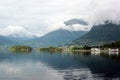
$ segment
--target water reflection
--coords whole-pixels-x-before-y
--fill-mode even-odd
[[[40,52],[34,52],[27,54],[14,54],[9,52],[7,53],[1,52],[0,61],[0,80],[27,80],[25,79],[34,80],[97,80],[114,79],[119,80],[120,78],[119,71],[120,73],[120,55],[109,55],[109,53],[103,53],[97,54],[99,53],[81,52],[74,52],[58,53]]]
[[[100,56],[100,52],[91,52],[91,55],[96,55]]]
[[[119,53],[120,52],[109,52],[109,55],[117,55],[118,57]]]
[[[103,77],[98,75],[93,75],[89,69],[85,68],[81,69],[75,69],[63,70],[59,72],[62,72],[64,74],[63,78],[64,76],[64,80],[97,80],[101,79],[99,80],[103,79]]]
[[[31,80],[63,80],[63,78],[59,75],[58,75],[57,71],[53,69],[46,66],[40,62],[32,63],[34,62],[27,62],[27,64],[25,63],[17,63],[17,64],[13,62],[12,63],[2,62],[0,66],[0,79],[3,80],[28,80],[26,79]]]

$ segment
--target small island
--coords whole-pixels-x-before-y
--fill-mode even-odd
[[[26,46],[14,46],[10,48],[10,51],[15,52],[28,52],[32,51],[32,47]]]

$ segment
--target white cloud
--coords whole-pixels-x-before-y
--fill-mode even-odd
[[[5,27],[9,25],[14,25],[23,26],[28,29],[33,33],[35,32],[36,33],[42,34],[46,33],[50,31],[53,25],[58,25],[61,26],[59,24],[63,25],[62,23],[67,20],[74,18],[81,18],[89,22],[90,27],[95,23],[101,23],[106,20],[109,19],[109,20],[113,20],[113,22],[119,21],[120,19],[120,9],[119,11],[120,5],[120,0],[100,0],[102,1],[94,0],[50,0],[20,0],[1,0],[0,5],[0,25],[1,27]],[[56,28],[60,28],[57,26],[56,26]],[[50,30],[48,30],[49,28]]]
[[[2,28],[0,30],[0,35],[8,36],[11,35],[16,35],[14,36],[15,38],[17,34],[18,35],[20,36],[18,37],[27,37],[31,38],[36,34],[32,33],[23,27],[19,26],[15,26],[9,25],[8,27]]]
[[[58,71],[50,67],[49,67],[41,62],[35,61],[37,62],[32,62],[28,61],[30,62],[20,62],[16,63],[12,62],[11,63],[7,62],[1,62],[2,65],[0,65],[0,70],[2,74],[0,76],[2,78],[5,80],[10,79],[8,80],[12,80],[14,78],[22,80],[63,80],[63,76],[58,74],[61,74],[59,73],[58,72]]]
[[[90,6],[89,9],[92,13],[91,16],[89,14],[89,22],[92,24],[96,24],[94,23],[98,24],[102,23],[107,20],[111,20],[112,22],[117,23],[120,21],[120,9],[119,11],[120,5],[120,0],[100,0],[102,1],[93,0],[89,6]]]
[[[63,23],[58,23],[56,24],[55,24],[47,28],[46,31],[49,32],[59,29],[63,29],[71,31],[88,31],[92,28],[90,26],[86,26],[78,24],[74,24],[70,26],[67,26]]]
[[[71,26],[70,25],[70,29],[76,31],[89,31],[90,29],[90,27],[88,26],[84,26],[79,24],[75,24]]]

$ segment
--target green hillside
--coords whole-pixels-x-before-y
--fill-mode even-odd
[[[70,31],[62,29],[58,29],[58,30],[51,32],[41,37],[28,41],[22,44],[29,45],[35,47],[44,47],[55,46],[59,46],[64,45],[71,42],[79,37],[80,37],[86,33],[86,31]]]
[[[118,25],[111,23],[105,23],[107,24],[100,25],[96,25],[92,27],[92,28],[88,33],[81,37],[73,41],[71,44],[73,44],[76,45],[74,44],[79,45],[97,45],[106,43],[115,41],[120,40],[120,25]]]

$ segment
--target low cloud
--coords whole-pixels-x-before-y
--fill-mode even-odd
[[[114,23],[119,24],[120,22],[120,9],[119,11],[120,5],[120,0],[102,0],[100,1],[96,0],[92,0],[90,4],[89,3],[89,8],[88,8],[90,12],[91,10],[91,16],[90,14],[88,20],[90,24],[94,25],[95,24],[99,24],[103,23],[107,20],[109,20]]]
[[[88,26],[77,24],[73,24],[75,25],[70,26],[70,29],[74,31],[89,31],[90,29],[90,27]]]
[[[55,24],[47,28],[46,31],[50,32],[55,30],[62,29],[72,31],[88,31],[92,28],[91,27],[83,25],[77,24],[75,24],[68,26],[63,23],[59,23]]]
[[[8,36],[12,35],[19,35],[19,37],[30,37],[31,38],[35,35],[37,35],[31,32],[25,28],[20,26],[16,26],[10,25],[8,27],[2,28],[0,30],[0,35]],[[17,36],[13,36],[15,37]]]

